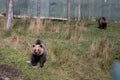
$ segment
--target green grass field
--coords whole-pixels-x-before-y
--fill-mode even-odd
[[[10,78],[10,80],[111,80],[110,68],[113,61],[120,58],[120,35],[119,37],[120,31],[120,23],[109,22],[106,30],[102,30],[98,29],[98,27],[97,22],[91,21],[83,20],[77,25],[74,21],[69,24],[62,22],[46,20],[43,24],[39,21],[35,23],[35,20],[27,19],[14,19],[12,22],[11,26],[12,28],[8,31],[5,30],[5,22],[6,22],[5,18],[1,17],[0,18],[0,76],[4,76]],[[26,63],[27,60],[30,60],[31,51],[32,45],[36,39],[40,39],[44,41],[45,42],[47,46],[46,46],[48,54],[47,56],[47,60],[44,67],[39,69],[39,65],[37,68],[33,68]]]

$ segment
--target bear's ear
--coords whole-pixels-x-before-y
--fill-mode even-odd
[[[33,47],[35,47],[35,44],[33,44]]]

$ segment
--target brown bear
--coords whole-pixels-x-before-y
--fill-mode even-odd
[[[31,61],[26,63],[30,63],[32,66],[36,66],[39,62],[41,69],[43,67],[45,62],[46,62],[46,57],[47,53],[46,50],[46,46],[44,42],[38,39],[39,40],[36,40],[35,44],[33,44],[31,57]]]
[[[100,17],[98,21],[99,27],[97,28],[102,29],[106,29],[107,27],[107,21],[105,17]]]

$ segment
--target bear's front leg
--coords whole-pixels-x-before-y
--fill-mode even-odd
[[[46,62],[46,55],[45,54],[41,56],[40,59],[40,66],[41,68],[44,67],[44,63]]]
[[[33,54],[31,56],[31,64],[32,66],[36,66],[40,59],[41,58],[37,55]]]

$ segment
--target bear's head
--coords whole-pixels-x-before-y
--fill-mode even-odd
[[[32,52],[33,50],[33,54],[38,55],[42,55],[44,53],[44,49],[42,44],[34,44],[33,47]]]

